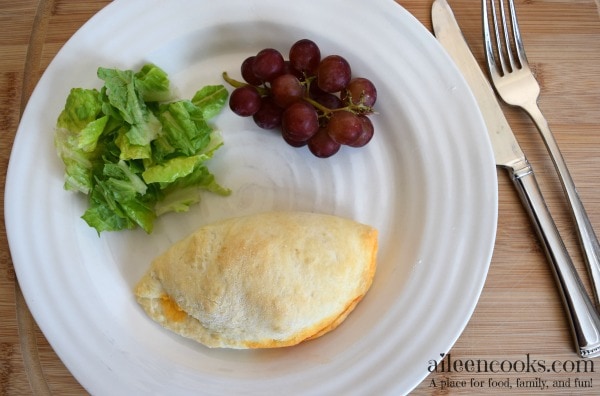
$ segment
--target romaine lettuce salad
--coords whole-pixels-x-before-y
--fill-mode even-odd
[[[227,100],[228,93],[223,85],[206,86],[198,91],[191,100],[173,100],[168,77],[165,71],[152,64],[146,64],[138,72],[99,67],[97,75],[105,84],[100,90],[79,88],[72,89],[58,118],[55,135],[55,146],[65,166],[65,189],[80,192],[89,196],[89,207],[81,217],[99,233],[140,227],[148,233],[152,232],[154,221],[160,215],[170,211],[183,212],[200,200],[200,189],[226,196],[232,192],[216,182],[206,163],[223,144],[221,136],[206,122],[220,112]]]

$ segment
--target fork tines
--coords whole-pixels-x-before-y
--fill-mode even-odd
[[[487,56],[491,73],[498,73],[501,77],[505,74],[522,68],[527,67],[527,60],[522,41],[513,0],[508,0],[508,7],[505,0],[483,0],[483,27]],[[490,30],[490,19],[494,28]],[[496,47],[492,47],[492,42],[496,42]],[[490,36],[492,31],[494,37]]]

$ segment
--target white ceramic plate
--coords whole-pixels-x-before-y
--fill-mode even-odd
[[[32,313],[54,349],[81,384],[96,395],[169,394],[243,394],[398,395],[410,391],[427,376],[429,363],[450,349],[471,316],[484,283],[494,243],[497,214],[496,172],[483,122],[468,88],[429,32],[393,0],[321,0],[317,3],[268,0],[175,0],[121,0],[107,6],[78,31],[53,60],[30,99],[16,137],[8,174],[5,203],[6,221],[11,251],[18,279]],[[222,70],[239,79],[239,66],[244,58],[268,46],[285,52],[295,40],[306,37],[318,42],[324,55],[336,53],[347,57],[355,74],[371,78],[379,89],[374,139],[365,149],[344,149],[328,160],[314,158],[307,150],[289,147],[276,134],[258,130],[249,119],[239,118],[226,109],[215,121],[226,142],[210,165],[218,180],[235,191],[228,199],[205,194],[203,202],[187,214],[170,214],[159,220],[152,235],[137,231],[98,235],[80,219],[87,200],[63,189],[63,168],[53,148],[53,126],[71,87],[100,87],[96,72],[98,66],[138,69],[144,62],[154,62],[167,71],[182,98],[189,98],[202,85],[220,83]],[[158,253],[199,226],[226,217],[273,209],[306,210],[346,216],[375,226],[380,232],[379,264],[374,284],[368,295],[341,327],[319,339],[286,349],[249,351],[211,350],[166,331],[147,318],[133,298],[132,287]]]

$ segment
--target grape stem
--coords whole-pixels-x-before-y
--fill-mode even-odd
[[[357,104],[352,103],[344,107],[332,109],[325,106],[316,101],[308,96],[306,96],[302,99],[304,100],[312,105],[317,109],[321,111],[325,117],[330,117],[334,112],[343,111],[348,111],[357,114],[365,115],[368,114],[373,114],[374,112],[372,108],[361,103]]]
[[[341,111],[348,111],[357,114],[364,115],[373,114],[375,113],[372,107],[365,105],[362,97],[358,104],[354,104],[350,98],[348,106],[332,109],[316,101],[307,94],[302,98],[321,112],[323,117],[329,118],[334,112]],[[225,70],[222,74],[223,79],[234,88],[238,88],[252,84],[250,84],[236,80],[230,77]],[[256,88],[261,96],[267,96],[270,92],[268,87],[264,86],[257,86],[251,85]],[[308,78],[305,82],[307,93],[309,92],[310,84],[314,78]]]
[[[239,81],[234,79],[229,76],[227,72],[223,72],[222,75],[223,79],[234,88],[239,88],[244,86],[251,85],[244,82]],[[267,87],[261,86],[256,86],[252,85],[252,86],[256,88],[261,96],[269,95],[269,91]]]

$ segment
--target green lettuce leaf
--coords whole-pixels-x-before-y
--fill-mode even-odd
[[[146,183],[170,183],[180,178],[191,174],[198,165],[205,161],[208,157],[202,154],[189,157],[176,157],[159,164],[147,168],[141,175]]]
[[[227,102],[228,92],[223,85],[213,85],[204,87],[198,91],[196,93],[192,99],[192,103],[201,109],[205,120],[209,120],[219,113]]]
[[[101,180],[96,180],[93,190],[90,195],[89,204],[88,208],[82,216],[83,221],[84,220],[99,233],[106,231],[117,231],[125,229],[133,229],[137,225],[134,221],[130,219],[122,208],[114,199],[112,194],[107,186]]]
[[[203,149],[209,142],[212,129],[205,120],[201,109],[193,104],[191,101],[178,101],[160,107],[159,118],[163,127],[162,132],[168,142],[175,150],[186,156],[192,156]]]
[[[110,105],[116,109],[118,113],[130,127],[127,136],[130,144],[141,146],[147,146],[157,136],[160,131],[161,125],[154,114],[149,110],[141,94],[136,88],[134,82],[134,75],[133,71],[129,70],[124,71],[116,69],[98,68],[98,77],[105,81],[105,92]],[[109,110],[109,113],[115,113]]]
[[[135,86],[141,94],[142,98],[145,102],[165,102],[173,99],[170,88],[170,82],[167,73],[156,65],[150,64],[142,66],[141,70],[134,75],[135,81]]]
[[[76,88],[71,90],[66,100],[65,106],[58,118],[54,141],[57,152],[65,166],[65,189],[79,191],[86,194],[92,190],[94,171],[102,166],[101,151],[96,149],[98,140],[104,129],[106,121],[101,118],[97,120],[101,113],[102,105],[99,92],[95,90]]]
[[[120,151],[119,160],[129,160],[150,158],[152,150],[150,144],[144,145],[133,144],[129,138],[129,131],[131,130],[131,126],[125,125],[118,130],[114,143],[115,142]]]
[[[57,123],[57,127],[67,129],[73,133],[77,133],[98,117],[102,110],[102,103],[99,92],[94,89],[73,88],[70,92],[66,100],[65,106],[58,118]]]
[[[97,76],[104,81],[105,93],[110,105],[114,107],[122,117],[124,121],[131,125],[136,124],[143,124],[147,113],[147,108],[140,95],[135,89],[134,80],[134,73],[130,70],[123,70],[103,68],[98,69]]]
[[[77,148],[85,152],[93,152],[96,148],[100,137],[104,131],[108,120],[108,116],[104,116],[90,122],[82,129],[78,135],[78,139]]]

